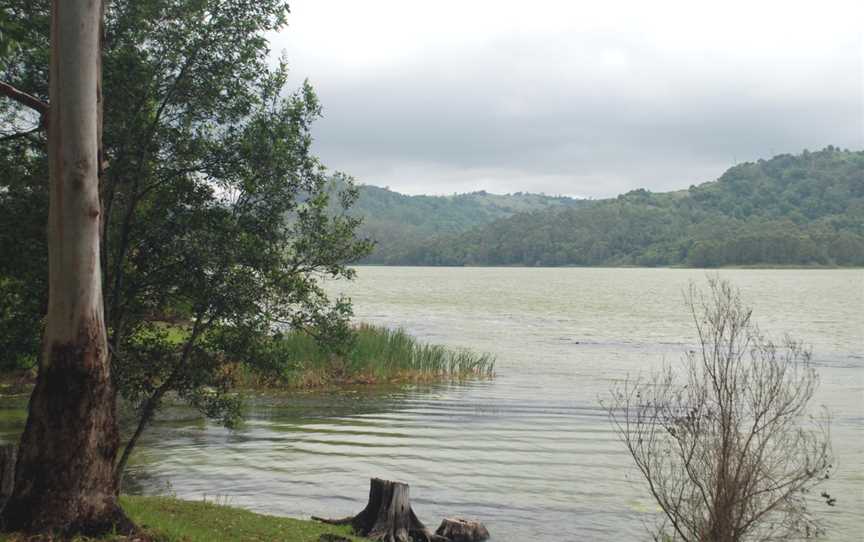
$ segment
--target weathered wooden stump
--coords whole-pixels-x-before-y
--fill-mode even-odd
[[[368,502],[365,508],[355,516],[339,519],[330,519],[315,517],[313,519],[330,524],[341,525],[351,525],[356,534],[383,542],[447,542],[447,539],[430,532],[416,516],[410,504],[409,486],[404,483],[372,478]]]
[[[480,542],[488,539],[490,535],[487,529],[482,523],[475,521],[471,521],[460,518],[445,518],[435,533],[453,542]]]

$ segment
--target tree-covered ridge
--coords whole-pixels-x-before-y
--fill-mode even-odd
[[[672,265],[712,266],[731,265],[864,265],[864,151],[841,150],[830,146],[820,151],[780,155],[771,159],[740,164],[729,169],[717,180],[676,192],[652,193],[641,188],[611,199],[585,203],[581,206],[516,214],[458,234],[430,238],[393,249],[395,245],[383,244],[374,257],[376,261],[392,264],[419,265],[644,265],[649,266]]]
[[[403,253],[434,238],[458,234],[516,214],[537,211],[546,211],[583,206],[588,201],[559,196],[550,196],[541,194],[521,193],[501,195],[481,191],[446,196],[406,195],[388,189],[370,185],[359,186],[359,197],[349,214],[364,218],[358,232],[378,241],[375,252],[364,261],[371,263],[388,263],[392,255]]]

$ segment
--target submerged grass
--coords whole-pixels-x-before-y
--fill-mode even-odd
[[[336,384],[397,382],[402,381],[433,381],[489,378],[494,375],[495,358],[489,354],[479,354],[465,349],[453,349],[440,345],[423,343],[403,330],[362,324],[355,329],[355,339],[350,349],[342,355],[336,355],[321,347],[310,334],[297,331],[285,335],[283,339],[284,352],[289,361],[289,368],[280,377],[281,383],[294,387],[318,387]]]

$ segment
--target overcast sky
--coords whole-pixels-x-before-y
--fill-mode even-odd
[[[640,186],[660,192],[714,179],[735,162],[833,145],[861,150],[864,143],[864,1],[647,1],[362,0],[292,0],[289,26],[271,39],[275,55],[284,50],[292,68],[294,86],[307,77],[318,91],[325,115],[314,127],[315,151],[329,167],[351,174],[363,183],[389,187],[404,193],[444,194],[480,190],[501,193],[526,191],[589,197],[611,196]]]

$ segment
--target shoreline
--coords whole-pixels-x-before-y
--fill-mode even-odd
[[[440,268],[461,269],[465,268],[476,269],[633,269],[648,270],[652,269],[673,270],[701,270],[708,271],[735,270],[840,270],[864,270],[864,266],[836,266],[815,264],[811,265],[783,265],[761,264],[747,264],[712,267],[697,267],[682,265],[659,266],[619,265],[600,265],[596,266],[574,265],[561,265],[557,266],[547,265],[528,266],[524,265],[433,265],[363,263],[361,264],[352,264],[352,268]]]

